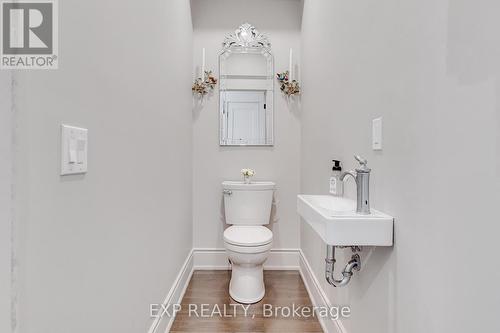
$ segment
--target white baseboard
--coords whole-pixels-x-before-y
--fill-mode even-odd
[[[300,273],[305,285],[313,306],[331,308],[331,304],[314,273],[309,263],[302,250],[299,250],[300,268]],[[317,316],[324,331],[328,333],[347,333],[347,332],[341,321],[326,317]]]
[[[182,303],[181,302],[192,276],[194,270],[193,267],[193,250],[191,250],[188,255],[185,261],[170,290],[164,300],[162,305],[174,304]],[[175,319],[175,316],[169,317],[157,317],[153,322],[148,332],[149,333],[158,333],[169,332],[172,325]]]
[[[228,260],[227,254],[224,248],[193,248],[194,258],[194,270],[227,270],[231,269]],[[299,265],[300,249],[271,249],[270,254],[264,265],[264,270],[299,270]]]

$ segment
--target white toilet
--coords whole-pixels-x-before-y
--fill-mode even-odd
[[[225,217],[226,223],[232,225],[224,231],[224,239],[225,247],[232,265],[232,274],[229,289],[230,296],[237,302],[248,304],[259,302],[264,296],[265,290],[263,278],[263,264],[267,258],[272,245],[273,233],[263,225],[269,224],[275,183],[271,182],[253,182],[247,185],[243,182],[226,181],[222,183],[224,197]]]

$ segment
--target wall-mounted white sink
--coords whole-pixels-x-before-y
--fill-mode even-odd
[[[298,212],[307,223],[316,231],[326,244],[337,246],[393,246],[393,217],[373,209],[371,209],[371,214],[367,215],[356,213],[356,201],[344,198],[327,195],[298,195],[297,208]]]

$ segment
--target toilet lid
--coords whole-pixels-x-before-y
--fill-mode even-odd
[[[224,231],[224,240],[228,243],[235,245],[244,246],[258,246],[267,244],[271,242],[273,237],[272,232],[268,228],[261,226],[231,226]]]

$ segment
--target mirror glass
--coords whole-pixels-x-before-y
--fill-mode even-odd
[[[220,123],[220,146],[241,146],[248,145],[255,146],[264,145],[269,146],[273,145],[273,106],[274,72],[273,56],[271,52],[269,40],[249,24],[243,24],[232,34],[227,36],[223,44],[224,47],[219,57]]]

